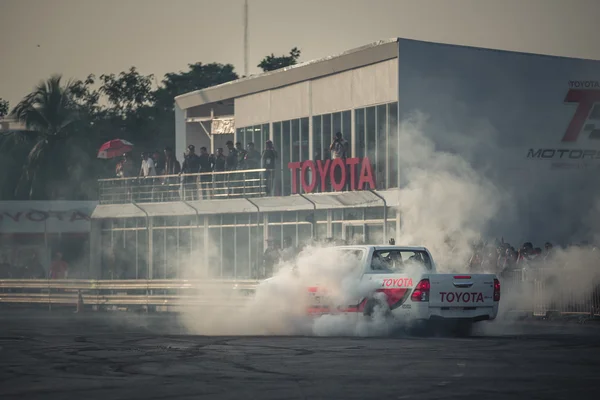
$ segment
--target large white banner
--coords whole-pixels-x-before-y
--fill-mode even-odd
[[[563,241],[583,239],[600,226],[594,219],[599,217],[600,201],[600,61],[547,56],[431,43],[400,39],[399,44],[399,111],[401,120],[414,117],[415,113],[423,113],[425,122],[419,128],[420,133],[434,144],[436,151],[457,155],[475,169],[476,173],[491,180],[498,190],[497,196],[507,197],[490,226],[490,231],[525,241]],[[458,201],[448,197],[447,202]]]
[[[0,234],[15,233],[84,233],[90,231],[90,217],[98,202],[90,201],[0,201]]]

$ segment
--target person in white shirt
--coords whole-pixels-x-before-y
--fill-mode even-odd
[[[157,176],[156,175],[156,171],[155,162],[152,157],[150,153],[143,153],[142,156],[142,162],[140,172],[140,176],[147,177]]]
[[[152,157],[151,153],[142,153],[142,162],[140,172],[140,177],[147,178],[156,177],[156,169],[155,162]],[[157,182],[150,178],[149,181],[140,182],[139,189],[139,195],[140,201],[154,201],[155,195],[155,190],[154,186]]]

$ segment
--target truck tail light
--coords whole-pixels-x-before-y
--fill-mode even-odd
[[[416,286],[411,296],[411,300],[414,302],[429,302],[430,286],[430,281],[427,279],[422,279]]]
[[[494,296],[493,298],[495,302],[496,302],[500,301],[501,293],[501,289],[500,282],[498,279],[494,279]]]

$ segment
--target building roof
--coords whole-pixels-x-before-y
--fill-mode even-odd
[[[247,77],[204,89],[188,93],[175,97],[175,102],[181,109],[185,109],[239,97],[292,84],[333,74],[395,58],[398,56],[397,38],[376,42],[335,55],[260,74]]]

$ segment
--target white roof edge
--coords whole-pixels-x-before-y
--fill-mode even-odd
[[[246,77],[207,88],[183,94],[175,97],[175,101],[179,108],[184,109],[217,102],[292,84],[380,62],[397,57],[397,46],[393,45],[399,41],[398,37],[390,39],[383,40],[349,50],[339,54],[305,62],[284,68],[256,75]]]

